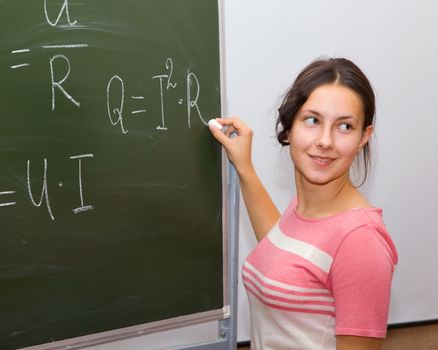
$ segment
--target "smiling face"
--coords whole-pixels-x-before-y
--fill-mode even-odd
[[[336,181],[344,181],[349,180],[349,170],[357,154],[368,141],[371,136],[373,128],[369,126],[363,131],[364,115],[362,100],[354,91],[344,86],[333,84],[319,86],[312,92],[306,102],[302,105],[297,114],[288,137],[291,155],[295,168],[296,181],[302,184],[324,185]]]

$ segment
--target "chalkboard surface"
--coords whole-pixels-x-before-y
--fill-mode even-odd
[[[218,3],[212,0],[113,0],[74,1],[61,0],[0,0],[0,279],[0,349],[13,349],[223,308],[223,275],[221,161],[220,147],[210,136],[205,121],[220,114],[220,89]]]

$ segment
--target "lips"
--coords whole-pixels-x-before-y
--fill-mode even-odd
[[[324,157],[312,155],[309,155],[311,159],[312,159],[314,163],[321,167],[325,167],[330,165],[335,159],[336,158],[328,157]]]

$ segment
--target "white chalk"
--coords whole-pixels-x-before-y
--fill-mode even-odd
[[[208,122],[209,127],[210,126],[213,126],[220,130],[224,129],[223,128],[223,125],[219,123],[219,122],[214,119],[210,119]]]

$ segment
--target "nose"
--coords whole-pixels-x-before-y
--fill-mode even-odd
[[[333,137],[332,132],[330,128],[323,128],[325,129],[321,129],[319,136],[318,134],[317,147],[320,149],[332,149],[333,145]]]

